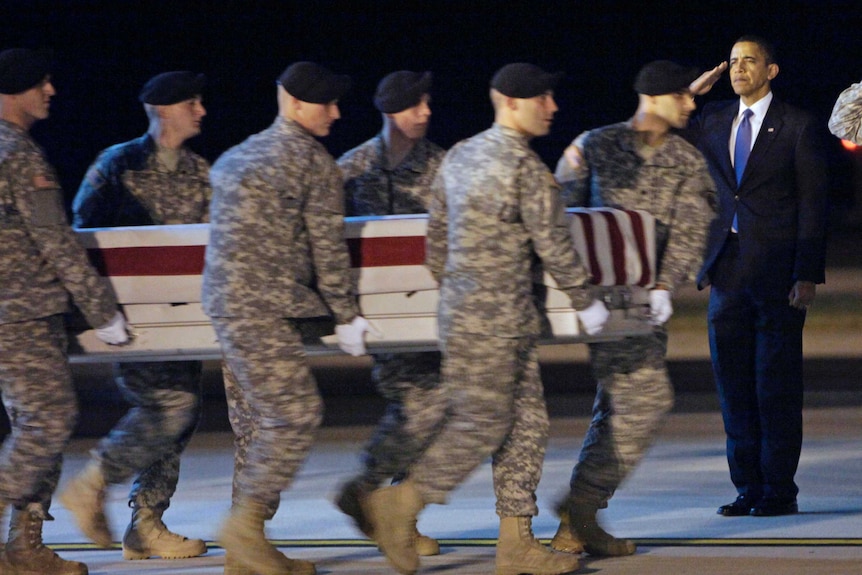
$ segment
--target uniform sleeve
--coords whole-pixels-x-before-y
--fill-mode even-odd
[[[81,183],[72,204],[73,218],[73,227],[78,228],[111,227],[114,223],[114,218],[119,209],[114,194],[110,194],[110,175],[108,171],[108,164],[100,157],[90,166]]]
[[[427,232],[426,237],[426,247],[425,264],[439,285],[442,281],[448,250],[448,215],[443,173],[446,160],[438,170],[431,187],[431,197]]]
[[[310,177],[310,187],[308,199],[303,214],[309,233],[313,262],[317,278],[317,288],[339,324],[350,323],[358,313],[348,251],[345,239],[344,229],[342,177],[340,171],[331,159],[326,158],[317,165],[312,165],[308,173]]]
[[[15,195],[18,208],[24,219],[27,230],[41,255],[55,273],[91,326],[100,328],[111,319],[117,310],[117,302],[108,282],[97,273],[91,265],[84,250],[73,231],[68,226],[61,200],[62,194],[50,167],[45,162],[37,162],[33,171],[22,178],[21,192]]]
[[[831,133],[840,138],[862,145],[862,83],[855,83],[843,91],[839,96],[835,104],[828,122],[828,127]]]
[[[534,249],[541,259],[543,267],[554,279],[558,285],[570,298],[574,307],[579,309],[585,307],[590,301],[589,293],[585,289],[590,276],[576,252],[556,182],[540,160],[536,159],[536,163],[528,161],[519,176],[520,201],[522,218],[532,240]]]
[[[555,178],[561,189],[561,196],[564,206],[571,207],[582,207],[588,205],[589,181],[589,169],[586,158],[584,160],[584,169],[576,172],[563,155],[559,160],[556,167]],[[584,150],[584,140],[589,132],[584,132],[577,137],[570,145],[575,145]]]
[[[670,224],[666,246],[662,259],[657,281],[672,290],[682,283],[693,280],[702,263],[705,244],[710,223],[715,216],[715,186],[705,162],[702,158],[692,159],[692,166],[686,166],[686,175],[679,185],[673,220]]]

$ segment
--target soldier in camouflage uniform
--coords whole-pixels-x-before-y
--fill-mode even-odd
[[[578,559],[550,551],[533,537],[530,520],[538,512],[534,495],[541,473],[549,425],[538,366],[536,340],[540,329],[540,316],[532,295],[532,266],[536,254],[577,308],[589,302],[588,275],[575,252],[553,177],[529,144],[531,138],[547,134],[557,108],[551,91],[560,77],[528,64],[509,64],[498,71],[490,85],[495,114],[494,126],[449,150],[435,179],[428,231],[426,263],[441,284],[438,323],[443,362],[441,383],[449,402],[445,425],[410,471],[405,482],[377,490],[368,497],[367,510],[379,545],[400,573],[415,573],[419,563],[412,537],[417,514],[429,503],[445,503],[448,494],[488,457],[492,455],[496,509],[501,521],[496,556],[497,575],[568,573],[578,568]],[[581,318],[590,333],[596,332],[608,317],[601,302],[594,302]]]
[[[843,90],[836,101],[828,123],[829,131],[837,137],[848,140],[858,145],[862,145],[862,83],[855,83]]]
[[[337,162],[344,175],[345,215],[355,216],[427,213],[433,179],[446,151],[425,138],[431,113],[429,92],[432,80],[431,72],[418,73],[404,70],[388,74],[378,85],[374,99],[375,106],[382,113],[383,127],[378,135],[344,154]],[[416,458],[443,421],[446,399],[439,384],[440,355],[436,352],[373,354],[372,377],[380,393],[389,403],[374,435],[366,448],[362,473],[345,484],[336,500],[339,508],[354,519],[362,531],[373,538],[361,509],[364,498],[389,477],[400,476]],[[425,556],[439,554],[439,546],[434,539],[417,533],[416,546],[419,554]]]
[[[76,425],[78,410],[67,358],[66,334],[62,314],[69,310],[70,295],[91,326],[99,326],[95,334],[106,343],[118,344],[127,341],[125,323],[109,284],[93,270],[83,249],[68,226],[57,180],[41,149],[28,134],[34,122],[48,117],[50,100],[55,93],[49,74],[48,55],[24,49],[12,49],[0,52],[0,393],[12,429],[0,452],[0,516],[8,505],[12,507],[9,536],[4,550],[0,550],[0,573],[50,573],[60,575],[84,575],[89,571],[83,563],[63,560],[42,544],[42,521],[53,519],[49,514],[51,499],[60,476],[63,451]]]
[[[115,382],[132,408],[98,446],[90,463],[61,497],[87,535],[100,545],[110,545],[113,540],[103,510],[104,488],[135,477],[129,501],[133,516],[123,538],[124,559],[144,559],[154,556],[171,559],[199,556],[207,551],[203,540],[183,537],[168,530],[161,520],[179,481],[180,456],[201,419],[201,361],[176,361],[172,362],[131,362],[114,364]],[[80,228],[201,223],[209,220],[208,206],[211,194],[207,161],[184,146],[187,140],[200,134],[201,121],[206,112],[200,100],[205,77],[185,70],[158,74],[146,83],[139,96],[150,124],[146,135],[111,147],[101,153],[85,175],[73,204],[74,226]]]
[[[596,522],[596,510],[606,507],[609,499],[643,456],[665,414],[672,408],[673,392],[666,368],[667,332],[665,324],[672,312],[671,297],[675,288],[698,272],[707,230],[713,214],[715,188],[701,153],[670,129],[685,127],[695,104],[688,86],[697,76],[697,71],[666,60],[647,64],[639,73],[634,86],[639,95],[639,105],[632,119],[583,133],[575,140],[558,163],[556,174],[569,206],[588,206],[646,210],[656,218],[657,282],[650,294],[652,334],[617,341],[590,344],[591,365],[597,384],[593,418],[571,478],[570,493],[560,507],[561,524],[551,544],[555,549],[575,553],[585,550],[594,555],[627,555],[635,552],[634,543],[609,536]]]
[[[316,570],[311,562],[288,559],[265,540],[264,523],[276,513],[282,491],[287,488],[307,455],[322,417],[322,402],[304,353],[299,327],[305,318],[334,315],[339,346],[353,355],[364,354],[363,335],[369,323],[358,314],[343,227],[343,182],[337,165],[316,137],[326,136],[339,114],[337,101],[349,86],[349,79],[308,61],[290,65],[278,79],[279,115],[270,127],[224,153],[212,168],[211,236],[206,253],[202,298],[205,312],[211,317],[228,368],[225,383],[236,441],[233,506],[218,535],[227,553],[225,573],[229,575],[313,574]]]

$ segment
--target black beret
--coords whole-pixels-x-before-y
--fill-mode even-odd
[[[422,73],[404,70],[391,73],[382,79],[378,85],[374,98],[374,104],[381,113],[392,114],[397,113],[417,105],[424,94],[428,93],[432,82],[432,73],[427,71]]]
[[[0,94],[17,94],[28,90],[39,84],[50,72],[50,52],[46,51],[16,48],[0,51]]]
[[[311,103],[326,104],[339,99],[350,89],[351,79],[345,75],[336,75],[324,67],[312,62],[298,62],[291,65],[279,76],[278,81],[288,93],[300,100]]]
[[[637,93],[653,96],[674,93],[686,89],[701,74],[697,68],[684,66],[668,60],[657,60],[644,65],[637,74],[634,84],[634,88]]]
[[[496,72],[491,81],[491,87],[507,96],[515,98],[530,98],[538,96],[554,88],[564,74],[560,72],[556,73],[547,73],[537,66],[526,63],[512,63],[504,66]]]
[[[143,103],[154,105],[172,105],[193,98],[201,94],[206,81],[205,75],[187,71],[172,71],[156,75],[146,82],[139,95],[139,100]]]

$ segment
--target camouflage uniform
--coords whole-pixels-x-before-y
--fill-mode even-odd
[[[427,264],[441,285],[438,319],[443,360],[442,385],[449,403],[445,425],[409,473],[424,502],[445,502],[446,495],[489,456],[493,456],[493,473],[498,515],[502,517],[536,516],[535,490],[540,477],[548,431],[548,419],[538,367],[536,341],[542,323],[532,295],[533,264],[536,255],[578,308],[590,301],[584,287],[589,279],[575,252],[553,178],[525,137],[513,129],[497,125],[455,146],[446,156],[435,180],[427,240]]]
[[[374,435],[366,448],[362,481],[372,490],[387,478],[402,473],[416,458],[440,424],[445,413],[445,398],[439,385],[440,356],[436,352],[373,355],[372,377],[379,392],[389,403]],[[385,167],[385,144],[382,133],[344,154],[338,161],[344,177],[346,216],[361,216],[426,213],[430,202],[431,184],[445,153],[443,149],[424,138],[418,142],[399,165],[390,169]]]
[[[236,436],[233,501],[248,498],[266,505],[270,519],[277,510],[281,491],[287,488],[310,448],[314,431],[322,420],[322,401],[308,366],[298,327],[304,318],[333,315],[338,324],[349,323],[358,314],[344,235],[342,181],[340,170],[322,144],[296,122],[279,116],[270,127],[224,153],[210,170],[214,193],[211,209],[211,233],[206,255],[202,299],[205,312],[212,318],[229,372],[225,378],[230,420]]]
[[[656,219],[657,283],[671,291],[678,285],[693,278],[700,265],[707,229],[713,214],[715,188],[702,155],[678,135],[669,133],[661,146],[645,157],[641,152],[639,136],[628,121],[585,132],[574,141],[582,148],[589,175],[576,178],[564,157],[558,163],[556,176],[564,188],[563,194],[569,206],[600,206],[649,211]],[[571,479],[571,497],[577,502],[603,509],[620,484],[642,458],[664,416],[673,406],[673,392],[666,368],[667,332],[665,324],[655,327],[651,335],[611,342],[590,344],[591,364],[598,385],[592,420]]]
[[[835,104],[828,123],[829,131],[836,136],[853,142],[857,144],[862,144],[862,83],[854,83],[840,94]]]
[[[115,383],[132,407],[96,449],[107,484],[117,484],[137,475],[129,498],[136,507],[164,510],[168,508],[179,478],[180,457],[199,422],[201,413],[201,361],[177,362],[131,362],[114,364]],[[113,146],[103,151],[89,169],[73,202],[74,226],[80,228],[201,223],[209,220],[208,206],[211,194],[206,160],[186,148],[181,148],[176,170],[168,170],[158,161],[156,142],[147,134],[139,138]]]
[[[74,429],[78,414],[75,395],[67,362],[65,329],[61,314],[69,310],[69,294],[92,326],[104,326],[117,312],[117,303],[108,283],[92,269],[82,248],[67,223],[57,180],[42,151],[24,129],[0,120],[0,296],[0,389],[12,430],[0,453],[0,500],[23,510],[29,502],[41,505],[40,519],[47,519],[51,498],[60,475],[63,450]]]

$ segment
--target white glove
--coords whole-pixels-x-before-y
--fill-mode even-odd
[[[100,327],[95,329],[95,333],[98,339],[107,344],[112,345],[120,345],[128,342],[129,336],[127,331],[125,319],[122,313],[118,311],[108,323]]]
[[[584,328],[584,331],[589,335],[595,335],[601,331],[609,318],[610,314],[604,303],[599,300],[595,300],[585,309],[577,312],[577,316]]]
[[[656,326],[666,323],[670,318],[673,312],[671,300],[671,294],[668,290],[654,289],[649,292],[650,306],[650,324]]]
[[[336,325],[335,331],[339,348],[343,351],[353,356],[360,356],[365,354],[366,350],[364,340],[364,333],[370,332],[379,337],[381,335],[363,316],[356,316],[350,324]]]

